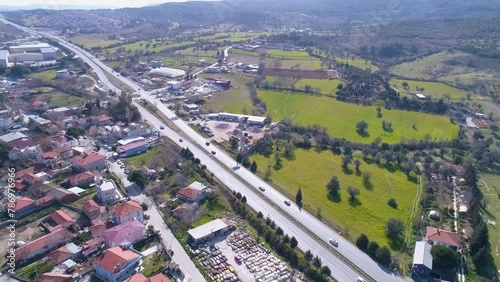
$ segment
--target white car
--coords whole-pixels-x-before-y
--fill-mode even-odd
[[[338,241],[334,239],[329,239],[330,244],[331,244],[336,247],[338,247]]]
[[[361,277],[358,277],[357,280],[357,282],[366,282],[366,280]]]

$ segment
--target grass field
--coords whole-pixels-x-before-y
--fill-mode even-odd
[[[55,93],[44,94],[45,97],[47,97],[47,102],[50,108],[51,107],[70,107],[83,106],[87,100],[87,99],[80,97],[63,93],[61,92],[53,92]]]
[[[216,50],[205,50],[207,51],[201,50],[194,50],[194,47],[193,47],[185,49],[176,51],[175,53],[177,54],[186,55],[203,57],[207,57],[216,58],[217,52]],[[223,50],[223,48],[220,49]]]
[[[311,58],[307,52],[299,51],[287,51],[274,49],[269,51],[268,50],[267,56],[269,57],[281,59],[300,60],[307,60],[311,59]]]
[[[266,58],[265,62],[265,66],[268,68],[275,68],[290,69],[294,68],[304,70],[321,70],[322,68],[321,61],[318,59],[310,57],[309,59],[297,59],[293,60],[285,59],[286,60],[278,59],[274,59]]]
[[[328,79],[301,79],[296,83],[296,87],[302,88],[306,85],[309,85],[316,89],[317,87],[321,89],[320,93],[333,96],[336,93],[338,85],[343,83],[342,82],[342,81],[338,79],[326,80]]]
[[[158,154],[158,153],[161,148],[160,147],[156,147],[154,148],[149,150],[145,153],[131,157],[125,159],[123,160],[137,169],[141,167],[143,165],[150,166],[150,164],[154,156]]]
[[[38,281],[38,280],[42,274],[46,272],[50,272],[54,266],[54,265],[51,261],[42,259],[37,261],[18,270],[16,268],[16,275],[20,277],[25,279],[27,281]]]
[[[236,49],[233,48],[229,50],[229,53],[239,54],[242,55],[246,55],[251,56],[260,57],[261,54],[257,52],[245,51],[246,50]]]
[[[478,95],[477,94],[453,87],[443,83],[437,82],[432,82],[411,80],[395,79],[391,79],[390,82],[391,86],[398,89],[402,93],[410,94],[421,93],[430,96],[434,98],[442,98],[445,94],[449,94],[452,100],[462,100],[467,98],[467,94],[470,93],[471,95],[471,99],[477,99]],[[407,82],[409,86],[408,90],[403,89],[402,82]],[[424,91],[417,91],[416,87],[424,88]]]
[[[354,104],[341,102],[329,97],[318,97],[295,93],[274,91],[259,91],[258,95],[267,105],[268,111],[275,120],[289,118],[295,123],[307,125],[319,124],[321,126],[326,127],[329,134],[336,137],[342,137],[355,142],[369,143],[380,137],[383,142],[394,143],[400,142],[402,137],[407,138],[423,139],[426,135],[430,135],[431,139],[451,139],[457,137],[459,126],[451,124],[448,117],[415,112],[396,110],[382,110],[382,118],[377,118],[376,106],[365,107]],[[363,120],[369,123],[368,135],[362,136],[356,132],[356,124]],[[382,129],[382,120],[391,120],[393,132],[387,132]],[[412,128],[415,123],[416,130]]]
[[[420,79],[441,81],[459,87],[473,87],[477,85],[482,85],[486,87],[500,85],[500,59],[484,58],[462,52],[452,52],[444,51],[409,62],[402,63],[391,67],[390,71],[392,74],[410,79]],[[484,94],[479,92],[477,94]]]
[[[113,44],[119,43],[123,42],[119,40],[114,40],[95,38],[96,37],[83,36],[79,36],[77,37],[73,37],[68,40],[70,40],[74,43],[76,44],[80,44],[87,48],[99,47],[104,48],[105,48]]]
[[[224,75],[223,78],[230,79],[233,87],[227,90],[219,92],[213,94],[213,98],[206,101],[204,108],[205,112],[218,112],[223,111],[240,114],[243,113],[243,109],[246,109],[247,113],[251,114],[253,109],[253,105],[251,100],[250,93],[248,89],[245,84],[252,81],[252,77],[243,76],[237,75]],[[203,77],[212,77],[216,78],[221,76],[219,75],[214,75],[204,74]]]
[[[347,63],[352,66],[363,69],[369,69],[372,71],[376,71],[380,69],[369,61],[358,58],[354,59],[350,58],[342,58],[338,57],[334,59],[340,63]]]
[[[326,151],[319,153],[313,150],[305,150],[297,149],[295,153],[295,161],[284,160],[282,168],[277,171],[273,169],[271,177],[272,184],[291,199],[294,199],[299,186],[302,190],[304,207],[315,215],[319,206],[322,217],[337,226],[345,234],[347,230],[350,239],[355,240],[359,234],[364,233],[371,239],[382,245],[388,244],[384,230],[385,222],[390,218],[399,218],[405,222],[410,216],[413,199],[416,194],[417,188],[416,184],[409,182],[404,174],[400,172],[391,173],[374,165],[369,165],[363,162],[359,170],[367,171],[372,174],[372,188],[363,188],[362,177],[355,174],[345,174],[341,167],[341,157]],[[341,185],[340,202],[335,202],[328,199],[326,185],[333,176],[337,176]],[[359,205],[351,205],[347,191],[348,184],[360,190]],[[274,165],[274,158],[268,159],[259,155],[254,157],[259,167],[259,171],[263,171],[269,164]],[[398,209],[394,209],[388,206],[387,201],[392,197],[398,202]]]
[[[31,77],[33,78],[40,79],[48,81],[55,79],[56,75],[56,70],[48,70],[46,71],[38,72],[30,74]]]
[[[188,41],[176,43],[162,42],[157,40],[153,40],[152,43],[150,43],[146,41],[140,41],[133,43],[125,44],[118,47],[109,48],[106,50],[112,51],[116,51],[116,49],[121,48],[125,48],[126,51],[129,50],[132,52],[136,51],[144,51],[159,52],[167,48],[170,48],[184,46],[196,43],[193,41]],[[148,46],[147,48],[148,44],[149,43],[149,48]]]
[[[484,212],[484,216],[486,220],[490,220],[496,223],[500,224],[500,175],[490,174],[482,174],[478,184],[480,188],[483,193],[486,203],[486,211]],[[500,264],[500,226],[492,225],[488,225],[492,255],[495,260],[495,263],[498,267]]]

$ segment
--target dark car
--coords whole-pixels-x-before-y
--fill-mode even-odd
[[[214,156],[216,153],[215,151],[211,151],[211,152]]]
[[[259,188],[261,191],[265,191],[265,188],[261,186],[259,186]]]
[[[183,139],[179,139],[179,142],[183,142]]]
[[[292,203],[288,200],[285,200],[284,203],[288,206],[292,205],[290,204]]]
[[[207,147],[208,146],[210,145],[210,142],[207,142],[205,143]]]

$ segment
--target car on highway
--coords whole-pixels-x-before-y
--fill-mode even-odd
[[[239,264],[243,263],[242,262],[241,258],[239,256],[235,255],[234,257],[235,261]]]
[[[119,161],[118,159],[117,164],[122,165],[123,163],[120,159]]]
[[[334,239],[329,239],[330,244],[331,244],[336,247],[338,247],[338,241]]]
[[[150,220],[150,215],[146,213],[144,213],[144,217],[143,215],[144,219],[148,220],[149,218]]]
[[[214,156],[216,153],[215,151],[211,151],[211,152]]]
[[[125,174],[129,174],[131,172],[129,170],[125,170],[124,172]]]
[[[179,139],[179,142],[183,142],[183,139]]]
[[[121,164],[123,165],[120,165],[120,168],[123,168],[121,169],[125,168],[125,165]]]
[[[162,124],[162,126],[160,126],[160,129],[163,130],[165,128]]]
[[[205,145],[208,146],[210,145],[210,142],[206,142]]]
[[[357,282],[366,282],[366,280],[364,278],[360,277],[358,277],[357,280]]]
[[[261,186],[259,186],[259,190],[261,191],[265,191],[265,188]]]
[[[288,206],[292,205],[290,204],[292,203],[288,200],[285,200],[284,203]]]

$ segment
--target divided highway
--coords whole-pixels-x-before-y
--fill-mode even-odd
[[[104,72],[113,75],[123,83],[131,87],[145,99],[152,103],[184,133],[190,140],[179,141],[182,137],[142,107],[136,103],[143,117],[149,121],[154,127],[181,147],[188,147],[215,176],[230,189],[238,191],[247,197],[247,204],[257,211],[261,211],[265,216],[269,215],[283,230],[291,236],[295,236],[299,243],[298,247],[304,251],[310,250],[315,255],[319,255],[323,263],[331,269],[333,277],[339,281],[356,281],[357,277],[361,276],[368,280],[384,282],[399,281],[410,281],[405,278],[397,276],[392,272],[378,264],[354,245],[331,229],[311,214],[298,208],[295,204],[287,207],[284,203],[285,197],[271,186],[243,167],[235,168],[236,162],[223,151],[213,146],[206,146],[207,139],[203,138],[183,121],[179,119],[172,119],[176,115],[147,92],[131,81],[114,73],[110,68],[87,52],[67,42],[62,38],[43,33],[39,33],[17,25],[13,25],[28,32],[46,36],[58,40],[60,44],[73,51],[93,68],[103,83],[110,89],[115,88],[106,77]],[[339,245],[336,249],[328,243],[329,238],[339,241]],[[266,187],[265,193],[258,190],[258,186]],[[210,151],[215,151],[217,155],[212,155]],[[161,126],[166,128],[160,131]]]

